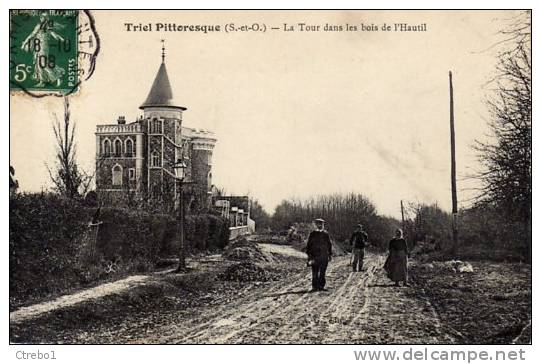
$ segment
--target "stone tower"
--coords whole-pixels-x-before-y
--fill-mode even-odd
[[[159,68],[147,98],[140,107],[143,111],[143,120],[146,125],[147,135],[147,155],[148,167],[147,184],[149,197],[156,197],[174,193],[176,189],[174,164],[177,160],[187,156],[188,152],[183,150],[182,131],[182,115],[186,108],[178,105],[173,98],[173,93],[167,72],[164,56]]]
[[[209,207],[212,182],[212,153],[216,140],[213,133],[205,130],[182,127],[183,112],[187,109],[174,101],[174,95],[168,75],[163,51],[162,60],[147,97],[140,107],[144,114],[128,124],[123,116],[118,117],[117,124],[98,125],[96,132],[96,189],[98,197],[103,204],[117,204],[132,201],[150,202],[155,207],[161,205],[167,211],[178,199],[177,189],[178,185],[174,168],[176,161],[183,159],[187,167],[185,171],[185,180],[186,184],[183,189],[186,205],[190,208]]]

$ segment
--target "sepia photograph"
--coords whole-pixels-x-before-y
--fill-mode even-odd
[[[301,344],[390,345],[499,345],[494,360],[515,360],[505,345],[532,343],[532,10],[9,10],[9,344]],[[374,352],[358,351],[355,360],[373,360]]]

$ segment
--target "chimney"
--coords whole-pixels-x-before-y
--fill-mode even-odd
[[[123,125],[126,124],[125,116],[119,116],[117,121],[119,125]]]

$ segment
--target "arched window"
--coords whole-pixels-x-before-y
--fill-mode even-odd
[[[155,151],[154,151],[151,156],[151,166],[154,167],[161,167],[161,160],[159,152]]]
[[[161,134],[162,132],[162,125],[161,121],[156,118],[153,118],[150,125],[150,133],[153,134]]]
[[[102,150],[102,154],[105,156],[110,156],[111,152],[111,143],[109,139],[105,139],[103,142]]]
[[[115,186],[122,186],[122,167],[118,164],[114,166],[112,170],[112,185]]]
[[[132,157],[134,154],[134,144],[131,138],[128,138],[125,143],[125,155],[128,157]]]
[[[114,143],[114,155],[117,157],[121,156],[122,152],[122,141],[121,143],[120,139],[116,139]]]

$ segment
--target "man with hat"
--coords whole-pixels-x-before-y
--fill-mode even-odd
[[[328,232],[324,230],[325,221],[322,219],[316,219],[314,222],[316,226],[316,230],[312,231],[309,236],[306,248],[306,252],[308,256],[308,263],[311,267],[312,271],[312,292],[325,290],[326,279],[325,278],[326,271],[328,264],[332,257],[332,243]]]
[[[367,233],[363,230],[363,226],[360,224],[358,224],[350,239],[350,243],[352,246],[352,250],[353,258],[352,267],[354,272],[358,272],[362,270],[364,257],[364,251],[368,238]]]

